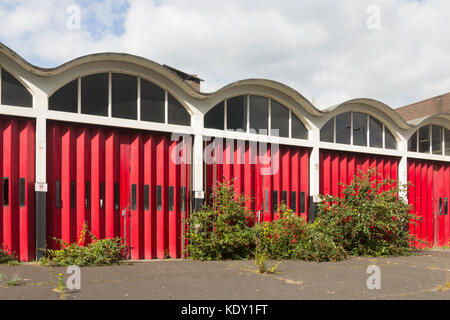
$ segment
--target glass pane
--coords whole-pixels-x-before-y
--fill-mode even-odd
[[[259,134],[268,134],[268,98],[260,96],[250,96],[250,130],[255,130]]]
[[[215,106],[210,110],[207,112],[204,118],[204,124],[205,128],[210,128],[215,129],[224,130],[224,102],[221,102]]]
[[[5,105],[17,106],[26,107],[32,107],[32,96],[30,92],[25,88],[23,84],[12,75],[4,69],[2,67],[2,79],[1,84],[2,88],[1,93],[1,103]]]
[[[367,114],[358,112],[354,112],[353,115],[353,143],[354,145],[363,146],[367,146]]]
[[[417,152],[417,130],[411,137],[408,141],[408,151]]]
[[[351,116],[350,112],[346,112],[348,113],[341,114],[336,116],[336,142],[339,143],[346,144],[350,144],[351,128]]]
[[[383,126],[382,122],[372,117],[369,117],[370,147],[382,148],[383,146],[383,133],[382,135],[383,130]]]
[[[137,77],[129,75],[123,74],[112,74],[112,116],[117,118],[132,119],[137,120]]]
[[[78,79],[67,84],[55,92],[49,99],[49,110],[52,110],[68,112],[77,113],[78,101]]]
[[[168,122],[169,124],[173,124],[189,126],[191,125],[191,120],[190,115],[184,107],[170,94],[168,94]]]
[[[446,129],[445,130],[445,155],[450,156],[450,130]]]
[[[434,154],[438,154],[442,155],[442,148],[443,134],[442,129],[444,129],[440,126],[433,125],[432,128],[432,153]]]
[[[308,139],[308,131],[305,125],[300,120],[299,118],[292,113],[292,138],[303,139]]]
[[[247,125],[247,96],[238,96],[227,100],[227,130],[236,130],[240,129],[241,130],[246,131]]]
[[[165,90],[154,84],[148,81],[141,79],[141,120],[154,122],[165,123]]]
[[[285,107],[272,99],[271,104],[271,129],[272,135],[276,135],[282,137],[289,137],[289,110]],[[277,134],[272,130],[278,130]]]
[[[86,76],[81,79],[81,112],[85,114],[99,115],[104,116],[108,116],[108,73],[102,73],[101,74],[97,74]]]
[[[397,149],[397,142],[393,134],[386,128],[385,129],[385,148],[388,149]]]
[[[430,143],[429,130],[429,126],[426,126],[419,129],[419,152],[424,153],[429,153],[430,149]]]
[[[326,142],[334,142],[334,118],[332,118],[321,128],[320,135],[320,140]]]

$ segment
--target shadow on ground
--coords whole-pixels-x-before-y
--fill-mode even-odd
[[[244,299],[279,299],[283,300],[328,299],[450,299],[450,250],[428,250],[423,253],[409,257],[373,258],[352,258],[338,263],[320,263],[297,261],[281,261],[275,274],[259,274],[253,261],[232,261],[206,262],[186,260],[158,260],[134,262],[128,265],[81,268],[81,290],[63,293],[55,291],[59,272],[68,277],[65,267],[47,268],[33,263],[14,266],[0,266],[0,273],[6,278],[16,275],[22,279],[16,286],[9,287],[0,279],[0,299],[168,299],[219,299],[223,300]],[[366,282],[370,274],[366,273],[368,265],[378,265],[381,271],[381,288],[371,290],[367,288]]]

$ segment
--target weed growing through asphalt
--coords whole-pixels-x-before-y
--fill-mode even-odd
[[[8,279],[6,277],[5,284],[10,287],[11,287],[20,285],[23,280],[24,279],[20,278],[17,274],[14,274],[14,276]]]
[[[66,286],[64,277],[62,273],[59,273],[58,276],[57,285],[56,290],[59,292],[65,292]]]

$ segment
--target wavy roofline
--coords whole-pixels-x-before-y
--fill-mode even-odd
[[[202,100],[210,98],[223,93],[233,88],[248,86],[258,86],[270,88],[288,96],[300,105],[313,116],[319,116],[338,111],[346,106],[353,104],[359,104],[364,105],[370,108],[375,108],[386,116],[386,118],[391,119],[400,128],[406,130],[421,126],[424,122],[428,122],[432,119],[437,118],[450,119],[450,113],[440,113],[431,115],[426,117],[417,123],[405,120],[392,108],[383,102],[369,98],[357,98],[349,100],[323,110],[321,110],[316,107],[298,91],[282,83],[273,80],[258,78],[245,79],[232,82],[213,92],[205,92],[197,91],[180,78],[176,73],[160,64],[140,56],[124,53],[110,52],[94,53],[86,55],[73,59],[53,68],[44,68],[33,65],[7,46],[0,42],[0,52],[8,57],[25,70],[33,74],[40,76],[51,76],[60,74],[85,63],[93,63],[107,60],[109,61],[126,62],[147,68],[160,74],[168,79],[181,88],[184,92],[193,97]]]

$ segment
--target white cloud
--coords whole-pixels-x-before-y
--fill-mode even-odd
[[[324,107],[342,102],[347,99],[359,97],[375,98],[395,107],[447,92],[450,87],[450,42],[448,37],[450,9],[448,0],[419,1],[359,0],[299,1],[237,0],[219,1],[203,0],[175,1],[130,0],[128,10],[120,12],[117,1],[109,0],[82,3],[82,30],[70,30],[66,28],[66,9],[74,0],[18,1],[14,9],[0,1],[0,40],[32,62],[56,65],[81,55],[102,51],[128,52],[196,74],[206,80],[203,86],[204,91],[213,91],[230,82],[246,78],[268,78],[289,85],[310,99],[314,96],[320,106]],[[378,5],[381,11],[381,30],[369,30],[365,24],[369,16],[365,10],[372,4]],[[123,18],[123,32],[115,32]]]

